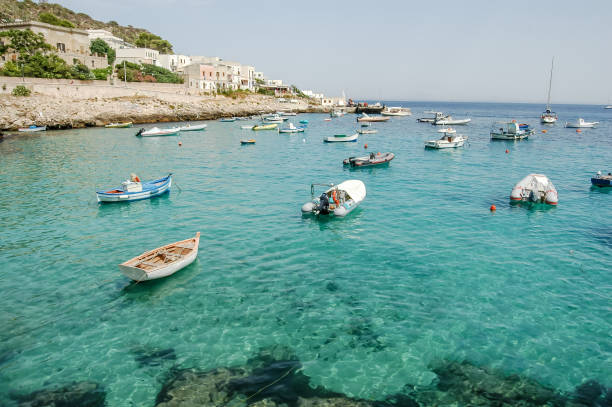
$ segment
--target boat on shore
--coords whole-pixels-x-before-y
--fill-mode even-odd
[[[362,116],[357,118],[357,122],[384,122],[388,121],[391,117],[377,116],[370,116],[366,113],[363,113]]]
[[[21,132],[35,132],[46,131],[48,127],[44,126],[38,126],[32,125],[26,128],[19,128],[18,131]]]
[[[311,192],[312,200],[304,204],[301,209],[303,214],[326,215],[332,214],[338,217],[343,217],[347,215],[360,205],[366,196],[366,189],[364,183],[359,180],[347,180],[337,185],[331,184],[311,184]],[[330,187],[317,198],[314,197],[314,189],[316,185]]]
[[[511,192],[510,197],[512,202],[523,201],[535,203],[545,203],[551,205],[557,205],[558,201],[558,193],[551,181],[544,174],[529,174],[515,185]]]
[[[254,139],[250,139],[246,140],[240,140],[241,145],[246,145],[255,144],[256,142],[256,140]]]
[[[574,122],[566,122],[565,125],[566,128],[592,128],[596,126],[600,122],[587,122],[582,118],[578,118],[578,120]]]
[[[207,128],[207,124],[192,125],[188,124],[189,125],[182,126],[178,129],[182,132],[195,131],[199,131],[204,130]]]
[[[591,182],[593,186],[604,187],[611,187],[612,185],[612,173],[610,172],[609,171],[607,175],[602,175],[602,171],[598,171],[595,177],[591,178]]]
[[[172,243],[146,252],[125,262],[120,264],[119,268],[126,277],[138,282],[153,280],[169,276],[186,267],[192,263],[197,257],[199,245],[200,232],[197,232],[194,238],[187,239]]]
[[[129,128],[133,126],[133,122],[124,122],[122,123],[112,123],[105,125],[105,128]]]
[[[540,119],[542,124],[553,124],[557,122],[558,118],[557,114],[552,111],[550,107],[550,99],[552,83],[552,79],[554,64],[554,57],[552,58],[551,67],[548,91],[547,102],[545,110],[541,115]]]
[[[358,139],[359,134],[357,133],[356,133],[352,135],[341,134],[330,136],[324,138],[324,142],[330,143],[335,142],[356,142]]]
[[[161,195],[170,191],[172,180],[172,173],[165,177],[150,181],[141,182],[137,176],[132,175],[131,178],[123,182],[120,187],[109,190],[96,191],[97,201],[101,203],[116,202],[125,202],[146,199]]]
[[[136,136],[143,137],[147,137],[168,136],[174,136],[179,134],[180,128],[178,127],[171,128],[161,129],[157,127],[154,127],[146,131],[143,127],[136,134]]]
[[[492,125],[490,132],[490,136],[492,140],[520,140],[528,138],[530,135],[534,134],[534,130],[527,127],[529,126],[521,128],[519,124],[514,121],[509,122],[497,122]]]
[[[277,129],[278,125],[279,124],[273,123],[271,124],[266,124],[256,125],[251,128],[253,131],[266,130],[272,130]]]
[[[279,133],[294,133],[303,132],[305,131],[305,127],[299,126],[301,127],[297,127],[290,122],[288,125],[288,127],[279,129]]]
[[[411,116],[412,114],[411,110],[410,108],[398,107],[388,107],[381,111],[381,115],[388,116]]]
[[[356,157],[350,157],[344,160],[343,159],[343,164],[355,168],[367,167],[384,165],[389,163],[395,157],[394,153],[390,152],[380,153],[381,152],[375,153],[371,152],[368,156]]]
[[[456,134],[456,130],[449,128],[439,129],[438,132],[443,134],[440,139],[434,140],[430,140],[425,142],[425,148],[437,149],[450,148],[462,147],[469,137],[461,135]]]

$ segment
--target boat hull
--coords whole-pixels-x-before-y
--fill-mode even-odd
[[[461,147],[463,146],[465,142],[464,140],[455,142],[441,142],[437,140],[435,141],[429,141],[425,143],[425,148],[433,149],[437,149],[454,148]]]
[[[188,126],[180,127],[180,131],[183,132],[194,131],[198,131],[205,130],[207,126],[206,124],[204,124],[200,125]]]
[[[98,203],[105,203],[128,202],[152,198],[153,197],[161,195],[170,191],[172,180],[171,175],[157,180],[148,182],[144,184],[152,185],[152,187],[144,189],[138,192],[125,192],[111,193],[104,191],[98,191],[96,192]]]
[[[597,178],[595,177],[596,178],[591,178],[591,181],[592,185],[599,187],[611,187],[612,185],[612,179]]]
[[[351,136],[334,136],[326,137],[323,141],[327,143],[342,142],[357,142],[358,138],[358,134],[355,134]]]
[[[343,164],[351,167],[352,168],[358,168],[378,166],[387,165],[394,159],[395,155],[392,153],[384,153],[386,154],[377,155],[373,158],[370,158],[370,156],[358,157],[351,157],[343,161]]]
[[[46,126],[41,126],[43,127],[24,128],[19,128],[18,131],[21,132],[35,132],[46,131]]]

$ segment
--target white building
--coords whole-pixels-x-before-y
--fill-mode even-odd
[[[283,81],[281,80],[270,80],[272,79],[268,80],[267,79],[266,84],[269,86],[281,86],[283,85]]]
[[[254,79],[258,80],[265,81],[265,77],[263,72],[254,72]]]
[[[182,72],[184,67],[191,64],[192,62],[190,57],[185,55],[171,54],[159,54],[158,65],[163,68],[167,69],[173,72]]]
[[[223,61],[222,58],[218,57],[196,56],[190,56],[191,62],[194,63],[208,64],[219,63]]]
[[[253,66],[243,65],[242,64],[240,78],[241,76],[241,84],[240,88],[243,89],[254,90],[255,81],[254,72],[255,74],[255,69]]]
[[[118,65],[124,61],[139,64],[145,63],[146,64],[159,65],[159,51],[147,48],[120,48],[116,50],[116,60],[115,64]]]
[[[135,46],[131,44],[126,42],[122,39],[113,35],[112,33],[106,30],[100,29],[89,29],[87,30],[90,41],[92,41],[99,38],[103,40],[112,48],[116,50],[120,48],[135,48]]]

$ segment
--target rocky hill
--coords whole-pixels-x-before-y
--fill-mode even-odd
[[[42,13],[49,13],[58,17],[59,19],[68,21],[73,24],[76,28],[83,29],[104,29],[109,31],[126,41],[132,43],[136,43],[141,33],[151,34],[147,29],[132,27],[131,25],[123,26],[114,21],[104,22],[96,20],[84,13],[77,13],[58,4],[50,3],[43,1],[35,2],[31,0],[0,0],[0,23],[8,23],[17,20],[28,21],[33,20],[40,21],[39,16]],[[168,51],[167,47],[160,51],[164,52]]]

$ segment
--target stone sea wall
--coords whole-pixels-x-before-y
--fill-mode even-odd
[[[34,124],[52,129],[61,128],[76,128],[92,126],[102,126],[108,123],[130,121],[135,124],[144,123],[205,120],[236,116],[247,116],[284,110],[292,110],[298,112],[322,112],[328,110],[305,99],[298,99],[297,103],[280,103],[277,98],[254,94],[234,99],[229,97],[204,95],[182,85],[170,84],[130,83],[126,86],[120,85],[112,85],[104,81],[81,81],[29,78],[24,82],[19,78],[0,77],[0,130],[14,130]],[[11,96],[12,88],[22,84],[32,91],[31,96],[24,97]]]

